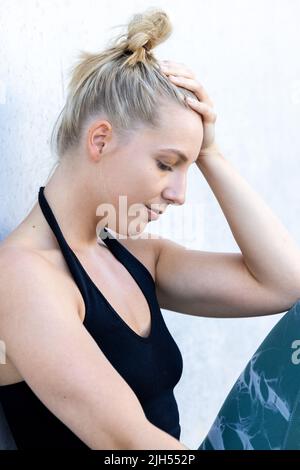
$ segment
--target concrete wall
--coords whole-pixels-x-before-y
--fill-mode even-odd
[[[146,1],[52,0],[0,0],[0,149],[1,154],[0,167],[0,239],[4,238],[24,217],[36,200],[38,188],[45,183],[49,172],[55,161],[49,150],[49,140],[52,126],[66,98],[67,72],[81,50],[99,51],[116,31],[110,28],[128,21],[131,15],[151,6],[160,6],[169,13],[175,30],[170,39],[156,50],[157,57],[184,63],[194,70],[213,100],[218,114],[217,127],[217,138],[224,154],[276,213],[298,242],[300,238],[299,210],[300,200],[298,193],[300,140],[299,126],[300,110],[300,63],[297,46],[300,40],[299,24],[300,0],[190,0],[185,2],[174,0],[150,2]],[[206,434],[218,410],[235,380],[266,334],[282,315],[248,319],[215,319],[199,318],[163,311],[167,323],[181,349],[184,359],[184,373],[181,381],[175,390],[181,414],[182,441],[191,448],[196,448]],[[162,222],[151,222],[151,229],[179,242],[203,250],[229,252],[239,251],[221,210],[203,176],[196,167],[190,169],[187,204],[198,204],[200,222],[197,229],[191,228],[188,238],[180,239],[170,228],[170,218],[183,208],[173,208]]]

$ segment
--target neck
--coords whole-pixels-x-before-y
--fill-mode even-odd
[[[98,236],[101,225],[99,225],[99,216],[96,215],[96,210],[99,202],[91,185],[92,178],[88,175],[85,175],[82,168],[76,168],[66,161],[61,163],[56,169],[51,177],[45,186],[44,194],[69,245],[79,250],[88,248],[95,247],[97,243],[106,246],[104,242],[100,240]]]
[[[91,249],[99,245],[106,247],[106,244],[100,239],[98,235],[101,228],[101,222],[99,225],[99,218],[96,214],[96,210],[99,203],[91,186],[89,191],[89,183],[92,179],[78,170],[68,162],[62,161],[55,170],[45,186],[44,193],[46,199],[68,244],[73,250],[80,251]],[[40,239],[42,239],[45,245],[51,245],[55,236],[45,219],[38,202],[34,207],[29,215],[30,225],[30,229],[37,228]]]

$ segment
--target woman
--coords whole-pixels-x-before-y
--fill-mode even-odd
[[[165,449],[188,449],[180,441],[179,413],[173,391],[182,374],[182,357],[162,318],[160,307],[193,315],[224,317],[264,315],[286,311],[297,302],[300,283],[300,251],[284,228],[262,201],[224,158],[214,139],[215,114],[211,100],[192,72],[183,65],[171,62],[158,63],[151,50],[171,34],[170,20],[163,11],[150,10],[131,19],[127,33],[115,39],[112,45],[100,54],[84,54],[73,69],[67,99],[52,137],[61,161],[49,181],[39,190],[38,201],[23,222],[2,242],[0,259],[1,275],[0,289],[1,299],[0,319],[1,339],[6,345],[7,360],[0,370],[0,400],[18,448]],[[164,212],[169,204],[183,204],[185,199],[187,169],[195,163],[209,183],[225,214],[242,253],[208,253],[188,249],[168,240],[143,235],[146,224]],[[121,235],[119,241],[107,228]]]

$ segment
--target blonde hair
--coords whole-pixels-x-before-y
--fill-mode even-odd
[[[103,115],[109,120],[119,136],[124,138],[143,125],[155,128],[159,126],[160,118],[160,109],[159,102],[161,98],[172,100],[188,109],[188,105],[184,102],[184,95],[192,97],[193,93],[176,86],[163,74],[151,50],[166,40],[172,32],[172,26],[166,13],[162,10],[150,8],[145,13],[134,15],[128,23],[126,33],[119,35],[109,43],[108,48],[99,54],[93,54],[81,51],[78,63],[70,69],[72,74],[68,89],[68,93],[66,102],[54,126],[51,136],[51,148],[60,158],[69,150],[78,146],[84,126],[93,119]]]

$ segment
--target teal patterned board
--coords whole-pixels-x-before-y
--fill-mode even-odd
[[[300,450],[300,300],[298,300],[273,328],[252,357],[229,393],[208,434],[197,450]]]

